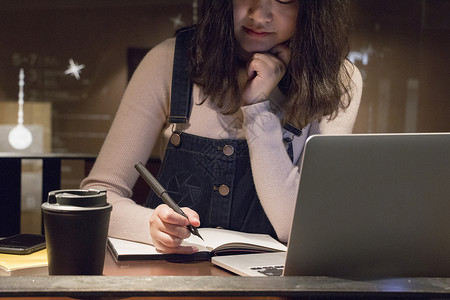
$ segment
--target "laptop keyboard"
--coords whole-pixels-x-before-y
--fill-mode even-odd
[[[250,269],[258,272],[267,276],[281,276],[283,271],[284,266],[280,265],[276,266],[269,266],[251,267]]]

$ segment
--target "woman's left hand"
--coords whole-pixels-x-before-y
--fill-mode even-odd
[[[267,53],[255,53],[248,64],[247,71],[247,81],[242,94],[243,105],[248,105],[260,102],[268,99],[269,95],[283,77],[286,71],[291,55],[289,47],[283,44],[279,44],[273,48]]]

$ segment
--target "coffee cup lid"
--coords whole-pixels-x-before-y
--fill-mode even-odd
[[[65,190],[58,190],[49,192],[48,197],[48,204],[67,206],[84,207],[98,207],[107,206],[108,204],[106,200],[106,190],[99,190],[91,189],[87,190],[75,189],[67,189]]]

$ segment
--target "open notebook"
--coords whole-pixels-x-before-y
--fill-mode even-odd
[[[284,266],[284,275],[310,276],[381,277],[450,277],[450,133],[431,134],[394,134],[313,136],[308,139],[304,152],[298,196],[287,253],[276,253],[220,257],[213,257],[212,262],[239,275],[262,276],[269,266],[269,275],[282,275],[277,267]]]
[[[230,230],[215,228],[197,228],[204,240],[202,240],[196,236],[192,235],[187,239],[183,241],[183,245],[188,246],[195,246],[200,250],[196,253],[191,255],[173,254],[160,254],[153,245],[136,242],[109,237],[108,240],[108,247],[116,261],[133,260],[161,260],[159,259],[182,261],[209,260],[211,256],[218,255],[232,255],[236,254],[286,251],[286,246],[267,234],[263,234],[247,233]]]

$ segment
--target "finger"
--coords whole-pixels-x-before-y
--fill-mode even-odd
[[[289,47],[283,44],[278,44],[269,51],[271,53],[280,59],[285,65],[286,66],[289,64],[291,56],[291,51]]]
[[[182,209],[184,213],[188,216],[189,222],[191,225],[195,227],[199,227],[200,225],[200,220],[199,216],[197,212],[187,207],[183,207]]]
[[[187,228],[188,222],[186,218],[182,217],[184,219],[182,223],[176,223],[170,222],[170,218],[167,218],[164,213],[164,209],[159,210],[155,210],[155,213],[151,216],[150,221],[150,229],[153,238],[158,232],[162,232],[171,236],[175,238],[182,239],[187,238],[191,235]]]
[[[257,77],[264,77],[265,71],[270,69],[271,62],[270,59],[267,54],[264,54],[256,53],[251,60],[248,65],[247,69],[248,81],[252,80]]]
[[[183,240],[174,238],[168,235],[163,234],[165,233],[160,233],[157,241],[154,240],[154,245],[158,253],[171,253],[186,254],[190,254],[194,253],[198,251],[198,248],[194,246],[181,246],[181,244]]]
[[[163,231],[159,230],[160,231],[155,231],[152,235],[152,241],[156,248],[161,248],[159,249],[166,248],[175,248],[180,246],[183,241],[183,239],[167,233]]]
[[[286,69],[286,66],[283,61],[277,57],[273,54],[269,53],[262,54],[258,53],[254,55],[254,59],[250,62],[249,67],[255,70],[255,71],[259,77],[266,78],[279,77],[283,75]]]
[[[175,225],[181,226],[185,226],[189,225],[187,218],[179,214],[172,209],[168,206],[164,204],[162,204],[155,209],[155,212],[158,216],[163,222],[168,223]]]
[[[149,227],[151,237],[154,245],[157,249],[162,249],[166,251],[170,248],[175,248],[180,246],[183,241],[183,239],[189,237],[190,233],[185,226],[179,226],[164,222],[160,218],[155,210],[154,214],[150,218],[149,222],[150,228]]]
[[[254,58],[248,63],[247,72],[247,79],[250,80],[254,79],[257,75],[255,59]]]
[[[165,233],[175,238],[181,239],[185,239],[189,237],[190,236],[190,232],[185,225],[181,226],[180,226],[162,222],[160,226],[158,226],[160,231]]]

